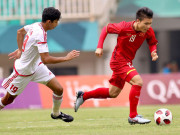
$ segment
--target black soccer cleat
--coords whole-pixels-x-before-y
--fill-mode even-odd
[[[65,122],[72,122],[74,119],[72,116],[65,114],[61,112],[60,111],[60,115],[58,116],[54,116],[52,112],[51,114],[51,118],[54,119],[60,119],[64,121]]]

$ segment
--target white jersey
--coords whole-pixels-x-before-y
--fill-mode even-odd
[[[24,26],[25,31],[27,32],[26,36],[24,40],[21,57],[15,61],[14,68],[15,71],[20,75],[24,76],[31,75],[34,73],[41,62],[40,54],[38,53],[42,53],[49,52],[47,42],[47,33],[43,28],[40,22],[36,22],[38,23],[32,23],[34,24]]]

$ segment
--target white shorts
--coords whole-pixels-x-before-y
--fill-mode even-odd
[[[46,85],[51,79],[55,77],[55,76],[47,67],[47,66],[42,63],[43,64],[40,64],[35,72],[35,73],[30,76],[25,77],[18,75],[14,70],[13,72],[8,78],[4,79],[4,81],[2,83],[2,87],[3,87],[12,95],[18,95],[22,93],[22,92],[28,84],[30,81],[39,83],[44,84]]]

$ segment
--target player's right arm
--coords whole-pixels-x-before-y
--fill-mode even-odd
[[[8,55],[9,57],[9,59],[19,59],[21,56],[22,52],[22,48],[24,37],[26,34],[27,33],[25,29],[23,28],[22,28],[18,30],[17,33],[17,39],[18,49]]]
[[[104,27],[103,28],[101,32],[97,47],[96,51],[95,52],[96,56],[97,56],[101,57],[103,54],[103,44],[105,39],[107,35],[107,34],[111,33],[109,34],[119,34],[121,31],[123,22],[119,22],[121,23],[112,23],[111,25],[111,23]]]
[[[74,50],[70,52],[64,57],[56,57],[49,55],[49,53],[48,52],[42,53],[40,53],[41,59],[44,64],[54,64],[63,62],[71,60],[79,56],[80,55],[80,51],[79,51]]]
[[[103,54],[103,44],[105,39],[107,35],[106,27],[105,26],[102,30],[101,35],[100,33],[100,38],[99,39],[97,48],[95,52],[96,56],[97,56],[101,57]]]
[[[18,30],[17,33],[17,40],[18,48],[22,53],[22,49],[24,37],[26,34],[27,33],[25,29],[23,28],[22,28]]]

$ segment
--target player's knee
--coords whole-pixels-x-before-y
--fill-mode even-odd
[[[58,87],[54,92],[56,94],[60,96],[63,94],[63,88],[62,87]]]
[[[9,104],[13,103],[14,99],[10,99],[10,101],[9,99],[7,103]]]
[[[115,98],[119,95],[120,91],[118,90],[113,90],[115,91],[110,91],[109,95],[111,98]]]
[[[14,99],[13,98],[10,98],[2,100],[3,105],[5,106],[9,104],[13,103]]]
[[[109,96],[112,98],[116,98],[119,94],[117,93],[113,93]]]
[[[5,96],[1,99],[2,104],[5,106],[9,104],[13,103],[14,100],[17,96],[18,95],[14,96],[11,95],[7,92]]]

